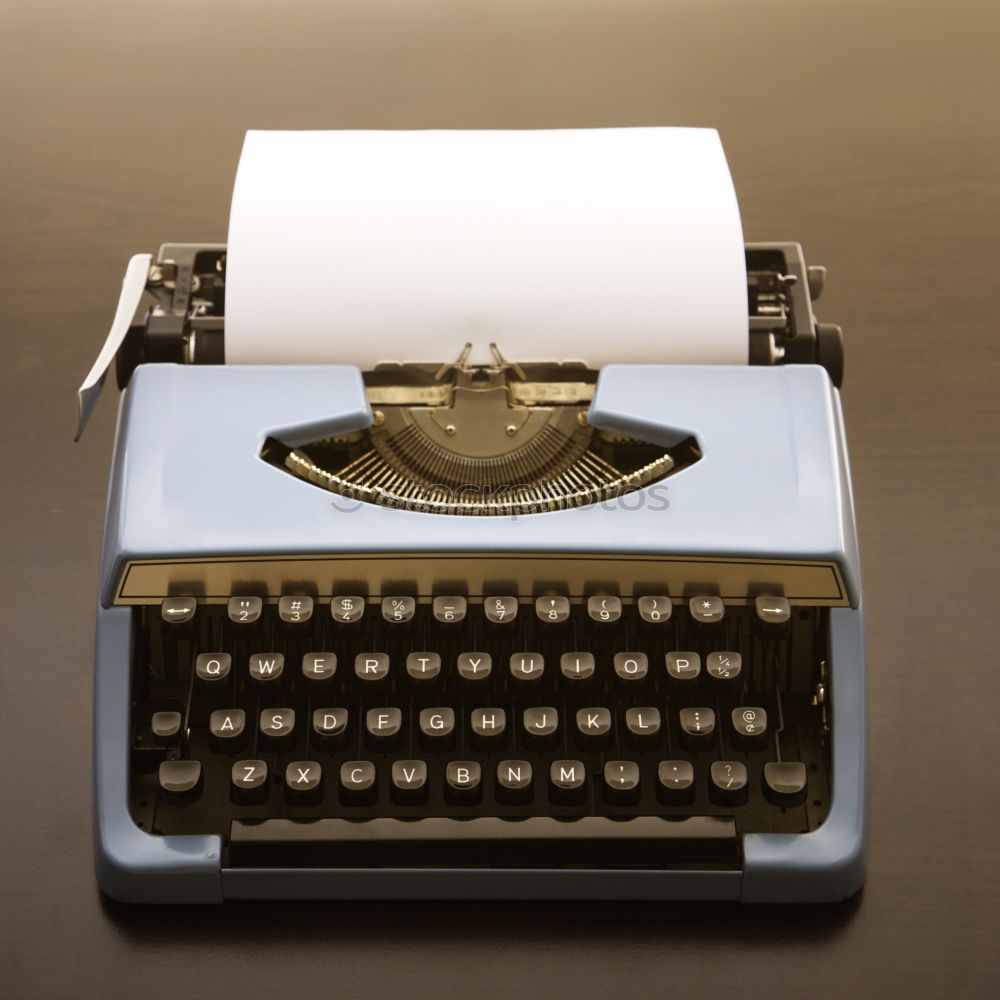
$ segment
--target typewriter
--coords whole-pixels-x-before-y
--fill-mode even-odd
[[[861,591],[847,456],[838,392],[844,362],[840,331],[812,314],[826,271],[806,265],[798,244],[746,244],[749,366],[522,364],[495,346],[493,364],[470,365],[461,349],[438,365],[287,366],[224,366],[226,246],[171,244],[133,263],[132,288],[153,294],[155,305],[130,327],[132,301],[118,311],[128,330],[115,354],[121,402],[102,557],[95,690],[96,864],[100,887],[114,898],[142,902],[207,902],[238,898],[378,897],[587,898],[821,901],[851,896],[864,880],[865,712]]]

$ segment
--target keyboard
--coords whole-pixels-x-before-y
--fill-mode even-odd
[[[323,600],[292,594],[270,599],[242,593],[218,604],[180,596],[137,609],[133,637],[129,809],[137,826],[154,834],[217,834],[223,838],[225,866],[737,868],[741,833],[808,833],[824,822],[830,800],[828,608],[792,605],[776,596],[731,603],[711,594],[685,596],[546,593],[542,595],[341,595]]]

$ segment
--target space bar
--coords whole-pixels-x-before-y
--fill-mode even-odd
[[[233,820],[230,827],[228,863],[229,867],[582,867],[591,868],[738,867],[739,847],[734,821],[728,817],[697,816],[674,819],[647,816],[621,820],[599,817],[584,817],[568,821],[541,816],[509,821],[495,816],[458,819],[440,817],[411,820],[380,818],[358,821],[342,819],[293,820],[287,819]]]

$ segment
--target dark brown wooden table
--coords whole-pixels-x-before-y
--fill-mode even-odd
[[[798,2],[567,0],[189,3],[6,2],[0,9],[2,264],[3,546],[0,731],[3,783],[0,987],[8,997],[558,997],[989,997],[999,993],[1000,633],[997,280],[1000,8],[994,3]],[[452,902],[229,905],[223,908],[133,909],[101,900],[92,878],[90,835],[91,643],[99,538],[114,417],[113,392],[74,447],[75,389],[107,329],[127,256],[166,241],[224,241],[232,179],[244,128],[543,127],[653,124],[717,125],[727,148],[749,239],[796,239],[831,272],[821,316],[844,325],[849,349],[845,401],[863,546],[871,696],[871,873],[861,898],[829,908],[750,908],[691,905]]]

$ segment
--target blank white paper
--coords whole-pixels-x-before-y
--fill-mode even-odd
[[[747,295],[743,238],[737,201],[718,133],[711,129],[626,128],[618,129],[511,131],[361,131],[247,132],[235,185],[228,238],[225,345],[227,363],[351,363],[367,370],[380,362],[453,361],[471,341],[473,363],[489,362],[491,341],[513,362],[581,360],[596,368],[608,363],[747,363],[748,347]]]

